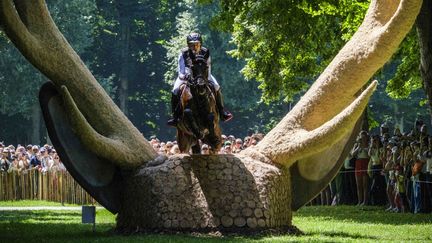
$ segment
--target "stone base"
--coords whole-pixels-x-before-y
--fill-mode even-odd
[[[152,162],[137,170],[125,184],[123,195],[129,201],[123,201],[117,220],[117,231],[127,231],[139,229],[167,229],[186,230],[191,229],[240,228],[273,228],[291,226],[292,213],[290,209],[291,200],[290,177],[288,171],[241,155],[183,155],[170,157],[160,164],[151,166]]]

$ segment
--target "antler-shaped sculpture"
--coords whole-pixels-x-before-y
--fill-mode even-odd
[[[131,230],[138,227],[161,228],[234,227],[277,227],[291,224],[291,213],[306,203],[325,187],[336,174],[360,127],[360,118],[376,85],[376,80],[360,92],[372,75],[389,59],[413,24],[422,4],[422,0],[372,0],[364,21],[354,36],[343,48],[290,113],[255,147],[250,148],[235,156],[176,156],[169,158],[158,158],[149,144],[106,94],[54,24],[43,0],[22,1],[0,0],[0,21],[5,32],[27,59],[53,81],[54,85],[48,84],[42,87],[40,99],[50,136],[67,168],[77,181],[85,188],[102,204],[114,213],[118,212],[117,229]]]

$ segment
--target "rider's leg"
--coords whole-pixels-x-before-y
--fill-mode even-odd
[[[223,99],[223,98],[222,94],[220,90],[220,86],[215,78],[214,78],[212,74],[209,79],[209,83],[210,83],[215,94],[216,103],[220,116],[220,118],[224,121],[228,121],[232,119],[233,117],[233,115],[229,112],[224,110]]]
[[[229,112],[224,110],[223,99],[222,92],[221,94],[221,89],[219,89],[215,91],[215,95],[216,103],[218,110],[220,114],[220,118],[224,121],[228,121],[232,119],[233,117],[233,115]]]
[[[180,92],[179,88],[172,90],[171,102],[172,118],[168,120],[167,124],[171,126],[176,126],[180,117],[180,109],[179,105],[180,101]]]

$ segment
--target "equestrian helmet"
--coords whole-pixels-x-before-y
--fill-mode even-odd
[[[188,45],[190,43],[198,43],[196,42],[202,43],[202,38],[200,34],[195,32],[191,33],[187,36],[187,41]]]

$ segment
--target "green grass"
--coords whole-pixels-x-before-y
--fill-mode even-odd
[[[61,203],[57,202],[46,201],[40,200],[22,200],[18,201],[0,201],[0,207],[29,207],[46,206],[67,206],[65,207],[74,206],[80,206],[82,205],[72,204],[68,204],[66,203],[63,205]]]
[[[36,239],[40,242],[120,242],[210,242],[299,242],[425,242],[432,242],[432,214],[400,214],[384,212],[382,208],[372,207],[339,206],[337,207],[304,207],[294,215],[293,223],[306,234],[301,236],[288,235],[284,236],[264,237],[219,237],[181,235],[160,235],[156,234],[123,236],[115,235],[111,230],[115,224],[115,216],[105,210],[98,210],[96,218],[97,224],[95,233],[92,232],[92,225],[81,225],[81,211],[0,211],[0,242],[29,242]],[[33,206],[40,206],[39,202],[30,201],[26,204]],[[23,206],[22,202],[16,202],[16,206]]]

